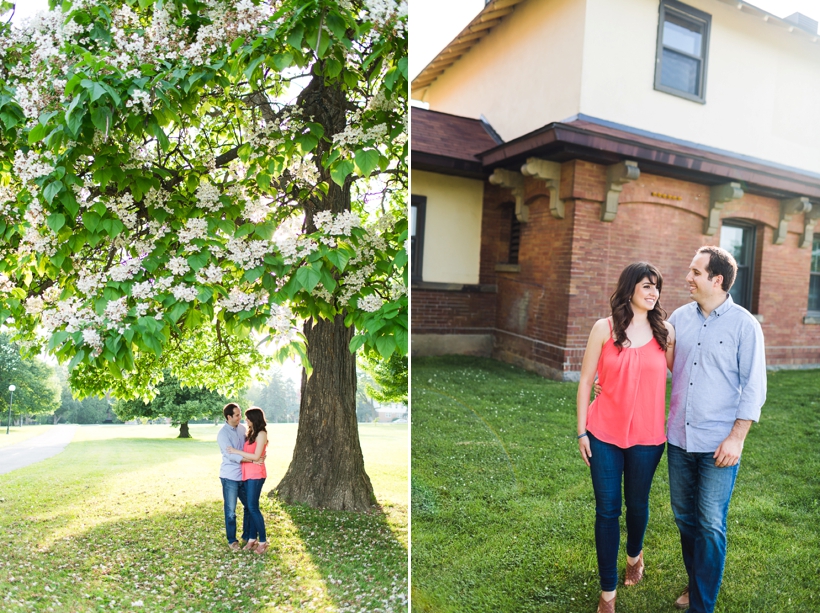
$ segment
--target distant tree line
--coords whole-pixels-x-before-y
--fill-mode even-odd
[[[236,401],[243,407],[258,406],[264,410],[269,423],[294,423],[299,421],[300,383],[288,377],[281,366],[274,366],[261,377],[262,381],[252,383],[239,398],[232,399],[203,388],[181,387],[177,379],[166,371],[155,398],[147,403],[140,400],[118,401],[107,396],[76,399],[72,393],[65,368],[51,365],[38,358],[23,358],[16,344],[10,342],[8,335],[0,332],[0,424],[6,425],[11,401],[13,426],[26,422],[90,424],[120,423],[136,419],[171,418],[171,424],[180,428],[180,437],[189,438],[188,423],[200,420],[222,421],[222,408],[227,402]],[[358,422],[372,422],[377,418],[376,408],[379,403],[401,403],[407,406],[407,357],[394,354],[386,360],[376,352],[363,354],[359,360],[356,400]],[[13,397],[9,389],[10,384],[15,386]]]

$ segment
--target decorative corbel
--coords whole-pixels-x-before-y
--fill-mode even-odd
[[[495,170],[489,178],[489,183],[505,188],[511,189],[515,199],[515,215],[519,222],[524,223],[528,222],[528,207],[524,202],[524,178],[520,173],[499,168]]]
[[[799,246],[801,248],[812,248],[815,227],[820,217],[820,206],[811,206],[811,208],[804,212],[804,229]]]
[[[521,168],[521,172],[524,176],[537,178],[543,181],[549,194],[549,200],[550,212],[552,216],[559,219],[564,219],[565,213],[564,202],[559,199],[559,192],[561,172],[561,167],[560,163],[552,162],[537,158],[528,158],[525,163]]]
[[[780,212],[778,225],[775,229],[774,236],[774,244],[784,244],[788,229],[788,225],[793,215],[801,213],[806,213],[810,211],[812,206],[807,197],[797,197],[799,198],[784,199],[780,200]]]
[[[744,193],[739,182],[731,182],[719,185],[712,186],[710,190],[710,205],[705,222],[704,235],[715,235],[719,224],[720,213],[726,203],[743,197]]]
[[[639,178],[640,172],[637,162],[633,161],[626,161],[607,167],[607,187],[606,198],[602,205],[601,221],[608,222],[613,221],[617,213],[620,195],[624,185]]]

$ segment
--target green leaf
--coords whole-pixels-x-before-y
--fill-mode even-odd
[[[334,78],[338,76],[341,72],[342,68],[342,64],[337,59],[330,58],[325,61],[324,73],[326,77]]]
[[[326,255],[327,259],[340,271],[344,271],[345,268],[349,260],[349,256],[346,252],[338,250],[331,250]]]
[[[31,129],[28,135],[28,143],[33,144],[41,140],[45,137],[46,133],[46,126],[38,123],[35,127]]]
[[[339,162],[332,167],[330,171],[332,180],[339,186],[343,186],[346,178],[354,170],[354,165],[352,161],[348,160],[344,160]]]
[[[90,232],[95,232],[99,226],[101,219],[101,217],[97,214],[89,211],[83,214],[82,218],[83,224]]]
[[[361,173],[365,177],[369,176],[372,171],[378,166],[379,156],[378,151],[371,149],[365,150],[357,150],[354,155],[355,162]]]
[[[304,266],[297,270],[296,279],[300,286],[310,293],[318,283],[321,277],[320,269],[315,269],[313,264],[309,266]]]
[[[289,35],[287,39],[287,43],[291,46],[297,49],[302,49],[302,40],[304,36],[304,26],[299,26],[294,28],[290,35]]]
[[[79,349],[75,354],[71,360],[68,366],[69,371],[73,370],[75,366],[84,360],[86,354],[84,349]]]
[[[294,139],[299,145],[302,154],[306,154],[313,150],[318,143],[318,138],[312,134],[303,134],[298,136]]]
[[[62,181],[53,181],[46,186],[44,190],[44,196],[47,202],[51,204],[56,194],[60,192],[63,187]]]
[[[108,134],[112,127],[111,123],[112,113],[108,107],[97,107],[92,110],[91,117],[93,125],[101,132]]]
[[[264,55],[260,55],[252,60],[244,71],[243,73],[246,77],[246,78],[250,79],[254,71],[259,65],[262,61],[266,60]]]
[[[183,301],[177,303],[172,307],[170,311],[166,311],[168,318],[175,324],[179,319],[188,309],[188,303]]]
[[[254,231],[254,235],[264,240],[270,240],[277,228],[276,222],[272,220],[268,220],[268,221],[262,224],[257,225]]]
[[[365,342],[366,338],[364,335],[355,335],[351,340],[349,346],[351,353],[355,353]]]
[[[187,258],[187,261],[189,265],[195,272],[200,270],[202,268],[209,262],[210,258],[210,252],[204,251],[199,253],[192,255]]]
[[[65,224],[65,216],[61,214],[57,213],[53,213],[48,217],[47,222],[48,227],[54,232],[57,233]]]
[[[376,339],[376,347],[383,358],[387,359],[397,348],[394,337],[390,336],[381,336]]]

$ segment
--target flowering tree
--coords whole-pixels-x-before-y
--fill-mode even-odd
[[[12,318],[17,336],[33,350],[46,348],[70,366],[72,388],[87,395],[110,391],[120,399],[152,398],[166,368],[184,385],[204,385],[229,395],[264,358],[257,349],[259,335],[279,347],[280,356],[299,355],[304,361],[301,419],[293,462],[278,489],[285,500],[338,509],[362,510],[370,506],[373,492],[362,463],[355,418],[355,352],[361,345],[387,356],[407,351],[406,243],[406,4],[386,0],[51,0],[52,10],[20,28],[1,27],[0,54],[0,319]]]

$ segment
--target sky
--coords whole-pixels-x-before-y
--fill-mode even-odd
[[[415,77],[484,7],[484,0],[409,0],[410,28],[410,57],[409,66],[411,79]],[[820,0],[747,0],[751,4],[781,18],[799,12],[815,20],[820,22]]]

